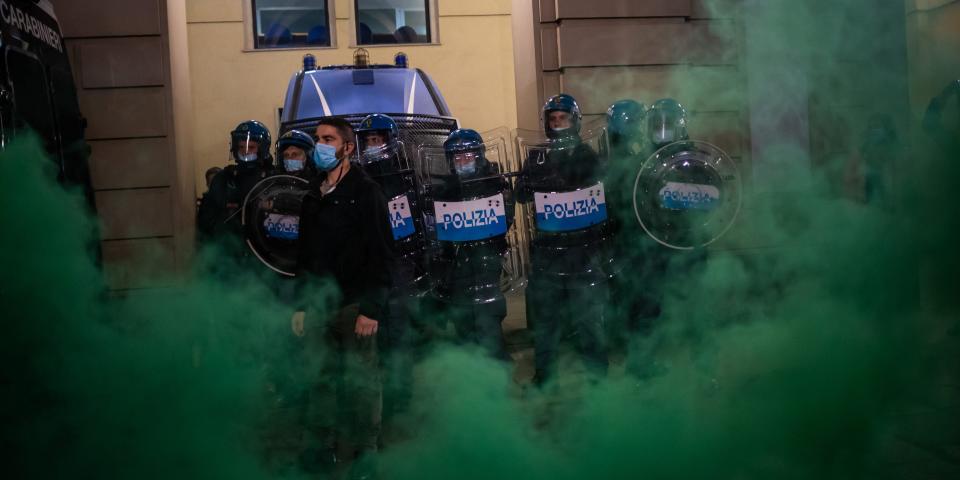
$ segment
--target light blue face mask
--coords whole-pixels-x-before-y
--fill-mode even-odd
[[[455,167],[458,175],[471,175],[476,173],[477,167],[475,161],[470,163],[461,165],[462,164],[457,164]]]
[[[258,154],[254,153],[250,153],[252,154],[243,155],[239,155],[239,161],[242,163],[248,163],[256,161],[258,157]]]
[[[371,156],[379,154],[383,149],[383,147],[373,146],[368,146],[367,148],[366,146],[364,153],[369,156]]]
[[[304,166],[304,161],[295,159],[284,159],[283,161],[284,167],[287,172],[295,172],[303,170]]]
[[[312,156],[313,161],[319,170],[324,171],[330,171],[340,163],[336,155],[336,148],[327,144],[317,143]]]

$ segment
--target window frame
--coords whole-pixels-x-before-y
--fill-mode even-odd
[[[338,48],[337,34],[336,0],[315,0],[324,2],[326,9],[327,25],[329,33],[329,45],[321,45],[293,44],[288,46],[278,47],[258,47],[257,23],[258,17],[256,6],[257,0],[245,0],[246,6],[244,9],[244,52],[261,52],[280,51],[303,50],[325,50]]]
[[[437,4],[437,0],[423,0],[425,7],[425,22],[427,29],[428,42],[404,43],[382,43],[360,44],[359,39],[359,6],[360,0],[350,0],[352,5],[352,29],[351,48],[377,48],[390,47],[395,48],[407,45],[420,46],[440,44],[438,31],[439,29],[439,18]]]

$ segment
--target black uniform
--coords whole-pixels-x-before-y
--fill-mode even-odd
[[[447,318],[452,321],[461,341],[478,344],[496,358],[507,359],[501,324],[506,315],[506,303],[500,284],[503,267],[503,257],[509,249],[505,234],[486,239],[460,242],[439,241],[436,252],[432,256],[430,269],[435,283],[436,295],[444,305]],[[513,224],[515,213],[515,203],[511,185],[505,178],[498,176],[493,165],[487,164],[486,171],[480,171],[476,176],[479,180],[461,182],[457,176],[452,175],[435,190],[433,197],[433,202],[452,201],[467,201],[502,194],[508,229]]]
[[[607,186],[607,200],[616,221],[617,235],[614,241],[615,249],[616,274],[611,281],[611,309],[608,316],[608,334],[612,344],[623,347],[631,334],[647,332],[660,312],[660,285],[665,267],[665,249],[650,237],[643,229],[635,215],[633,201],[634,188],[637,174],[648,156],[644,148],[637,152],[630,145],[639,141],[626,136],[612,139],[605,185]]]
[[[321,343],[322,367],[316,380],[310,406],[308,424],[324,448],[332,449],[335,440],[337,419],[347,429],[354,445],[363,450],[376,450],[380,429],[380,376],[375,340],[357,337],[354,330],[357,314],[380,321],[384,318],[390,282],[389,265],[393,259],[392,238],[387,219],[386,200],[378,185],[358,168],[350,168],[334,190],[325,195],[320,192],[320,178],[313,182],[311,190],[304,198],[300,219],[300,238],[298,277],[301,281],[300,297],[308,306],[317,307],[322,311],[327,299],[321,292],[305,289],[316,283],[302,284],[305,280],[320,279],[332,280],[339,290],[339,312],[318,329],[308,329],[308,340]]]
[[[533,329],[535,348],[535,382],[541,383],[549,379],[553,372],[560,340],[566,327],[575,327],[577,335],[577,346],[588,368],[598,375],[605,375],[608,364],[604,314],[609,292],[602,252],[612,234],[610,221],[574,231],[560,232],[536,231],[530,243],[531,269],[526,295],[527,319]],[[568,191],[592,185],[601,180],[603,174],[599,157],[588,145],[579,142],[566,148],[538,151],[526,159],[520,176],[519,196],[520,202],[532,202],[534,192]]]
[[[934,139],[942,151],[952,153],[956,152],[960,146],[960,142],[956,131],[952,131],[945,127],[943,120],[943,112],[951,97],[955,97],[960,98],[960,80],[954,80],[947,84],[945,88],[935,97],[931,99],[925,112],[922,124],[924,131]]]
[[[197,216],[198,240],[203,244],[214,242],[222,245],[228,253],[237,257],[246,255],[246,249],[243,243],[244,234],[240,212],[245,198],[251,189],[259,182],[271,173],[268,168],[253,165],[241,167],[229,165],[211,179],[210,189],[202,196]]]

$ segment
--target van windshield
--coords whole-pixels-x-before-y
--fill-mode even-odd
[[[394,69],[348,70],[323,70],[308,72],[303,79],[297,114],[298,119],[324,116],[329,114],[336,115],[362,114],[372,112],[401,113],[409,113],[431,115],[441,115],[433,96],[416,70]],[[325,102],[329,113],[324,110]]]

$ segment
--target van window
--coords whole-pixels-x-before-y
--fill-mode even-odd
[[[57,154],[56,130],[52,111],[50,94],[43,66],[36,58],[15,50],[6,50],[6,60],[8,77],[12,87],[15,113],[15,128],[20,129],[28,126],[35,130],[44,141],[47,151],[53,154]]]
[[[50,71],[50,78],[53,89],[53,98],[54,110],[60,130],[61,142],[65,151],[77,142],[83,142],[84,137],[82,116],[77,108],[78,104],[73,77],[68,70],[53,66]]]

